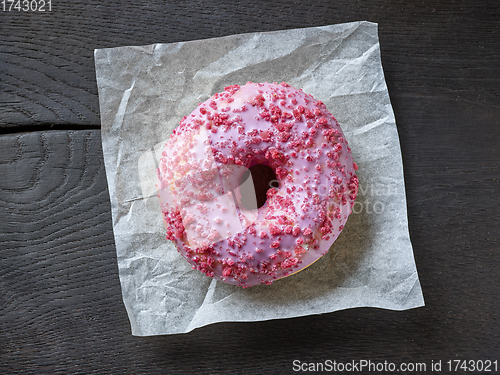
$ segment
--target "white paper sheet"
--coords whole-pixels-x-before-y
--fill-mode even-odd
[[[95,61],[101,113],[103,150],[112,208],[113,225],[123,299],[131,322],[132,334],[138,336],[183,333],[208,324],[225,321],[254,321],[310,315],[363,306],[400,310],[423,306],[424,302],[409,237],[402,160],[396,125],[382,69],[376,23],[354,22],[345,24],[274,32],[245,34],[205,40],[95,50]],[[248,82],[286,82],[324,102],[340,123],[359,167],[360,190],[354,209],[343,232],[327,254],[305,270],[267,286],[259,286],[243,289],[212,280],[194,269],[179,255],[173,244],[166,240],[156,189],[156,169],[163,144],[184,115],[189,114],[201,102],[229,85]]]

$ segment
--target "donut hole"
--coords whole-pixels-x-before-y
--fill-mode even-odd
[[[240,205],[249,210],[262,207],[266,203],[267,195],[267,191],[271,188],[279,188],[279,183],[273,169],[267,165],[261,164],[256,164],[248,169],[243,175],[240,181],[240,186],[244,185],[251,175],[253,184],[253,189],[252,193],[255,192],[255,197],[251,194],[247,194],[243,193],[241,197]],[[254,206],[256,202],[257,207]]]

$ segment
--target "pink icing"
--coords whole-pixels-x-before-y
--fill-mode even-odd
[[[285,83],[249,83],[243,86],[233,85],[202,103],[189,115],[183,118],[167,143],[158,169],[160,201],[168,239],[174,241],[179,251],[193,267],[206,275],[228,283],[244,287],[260,284],[267,284],[303,269],[326,253],[342,230],[353,207],[358,188],[357,168],[339,124],[323,103]],[[268,189],[266,204],[258,209],[248,209],[239,204],[242,193],[239,184],[245,170],[257,164],[265,164],[273,169],[279,183],[279,189]]]

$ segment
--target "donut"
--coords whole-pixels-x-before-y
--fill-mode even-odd
[[[352,210],[358,189],[357,167],[339,124],[323,103],[285,83],[248,83],[242,86],[236,85],[229,86],[202,103],[190,114],[182,119],[165,145],[158,168],[158,193],[167,239],[174,242],[179,252],[195,269],[212,278],[245,288],[261,284],[268,284],[306,268],[327,252],[342,230]],[[242,205],[242,199],[252,194],[248,181],[248,169],[261,164],[272,169],[277,178],[267,192],[267,199],[262,207]]]

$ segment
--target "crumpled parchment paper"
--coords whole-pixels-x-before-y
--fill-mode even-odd
[[[409,237],[402,160],[396,125],[381,64],[376,23],[355,22],[337,25],[272,32],[246,34],[196,41],[103,49],[94,51],[101,113],[103,151],[111,201],[114,233],[123,299],[131,322],[132,334],[141,336],[190,332],[195,328],[221,321],[254,321],[301,316],[363,306],[400,310],[423,306],[424,302]],[[163,145],[182,117],[190,113],[201,102],[229,85],[248,82],[286,82],[324,102],[340,123],[359,167],[360,190],[352,213],[343,232],[326,255],[311,266],[295,275],[275,282],[270,286],[259,286],[243,289],[212,280],[194,269],[179,255],[173,244],[166,240],[156,189],[156,170]]]

